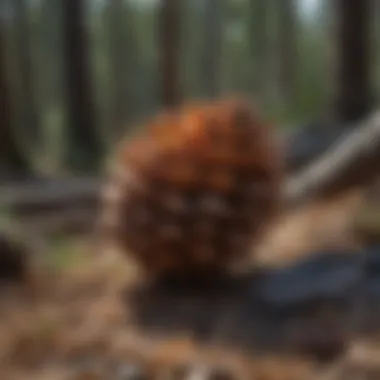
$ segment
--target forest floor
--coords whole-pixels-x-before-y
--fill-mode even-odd
[[[299,355],[269,353],[253,355],[241,350],[225,346],[204,344],[198,342],[188,334],[183,333],[173,337],[156,338],[140,331],[131,321],[129,308],[124,296],[125,290],[133,284],[138,274],[127,260],[112,249],[99,255],[90,252],[88,241],[80,239],[72,244],[76,253],[65,263],[37,275],[28,286],[2,289],[0,309],[0,380],[31,380],[162,379],[198,379],[323,380],[380,379],[380,334],[373,333],[371,338],[353,339],[348,342],[344,352],[328,364],[322,364],[310,358]],[[352,221],[357,211],[363,204],[363,191],[354,191],[336,199],[308,206],[283,217],[273,227],[256,251],[254,260],[265,266],[280,266],[287,262],[297,259],[312,251],[335,248],[350,248],[361,244],[360,237],[354,235]],[[232,372],[233,376],[215,372],[207,375],[208,368],[223,368]],[[186,369],[194,365],[194,373],[186,375]]]

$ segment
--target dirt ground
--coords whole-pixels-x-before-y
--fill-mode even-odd
[[[251,354],[235,348],[199,343],[188,333],[168,338],[154,338],[137,329],[131,321],[129,309],[124,297],[125,289],[135,282],[138,273],[126,259],[111,249],[101,255],[94,256],[85,241],[75,245],[79,257],[58,271],[45,271],[37,276],[29,286],[2,289],[0,304],[0,380],[35,380],[158,379],[197,379],[328,380],[380,379],[380,335],[349,341],[345,350],[331,362],[321,364],[309,358],[292,355]],[[257,250],[255,260],[268,265],[278,265],[301,256],[310,251],[332,246],[341,247],[360,244],[360,239],[353,234],[352,225],[348,222],[363,200],[361,193],[353,192],[339,199],[300,210],[279,220]]]

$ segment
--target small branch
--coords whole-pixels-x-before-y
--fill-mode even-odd
[[[378,112],[365,121],[358,124],[354,130],[335,144],[320,158],[289,180],[285,189],[285,199],[291,204],[303,202],[315,197],[327,196],[331,194],[337,193],[347,188],[367,183],[380,173],[380,112]]]

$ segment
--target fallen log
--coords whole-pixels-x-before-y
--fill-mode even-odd
[[[4,211],[16,219],[18,223],[25,225],[32,226],[34,231],[42,231],[47,234],[61,233],[80,234],[90,232],[96,222],[101,182],[101,178],[61,178],[47,179],[37,182],[5,185],[0,187],[0,211]]]
[[[42,181],[33,182],[11,183],[0,187],[0,207],[10,210],[34,210],[39,211],[44,208],[53,207],[59,208],[83,202],[93,202],[97,201],[102,179],[91,177],[71,177],[69,178],[58,178],[46,179]]]

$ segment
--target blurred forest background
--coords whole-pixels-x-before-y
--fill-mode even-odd
[[[364,123],[375,111],[380,90],[380,0],[0,0],[0,299],[0,371],[5,379],[111,379],[146,378],[141,366],[167,371],[154,378],[189,378],[323,379],[379,379],[380,315],[380,113],[369,124]],[[108,156],[122,136],[134,133],[156,112],[195,99],[210,99],[239,93],[258,102],[263,115],[274,125],[285,150],[287,170],[283,183],[284,206],[260,244],[252,248],[252,260],[242,278],[228,277],[226,284],[215,276],[217,286],[171,289],[171,281],[158,281],[158,290],[134,293],[137,308],[148,314],[140,319],[150,327],[163,326],[163,347],[129,339],[136,326],[130,322],[134,304],[128,300],[135,272],[127,255],[115,255],[103,221],[99,198],[104,193],[102,172]],[[208,372],[208,359],[214,362],[213,348],[225,340],[227,352],[219,357],[222,372]],[[224,372],[242,352],[242,372],[249,364],[252,377]],[[28,291],[3,293],[3,280],[15,280],[24,284]],[[178,198],[193,207],[192,199],[168,186],[166,201]],[[226,205],[223,193],[206,195],[206,203]],[[149,211],[147,218],[170,227],[163,214]],[[167,345],[167,338],[180,328],[180,342]],[[244,345],[252,341],[256,355],[248,359]],[[285,350],[289,364],[273,361],[279,352]],[[259,177],[258,192],[268,189]],[[137,204],[137,212],[144,216],[145,205]],[[233,221],[215,226],[236,228]],[[214,292],[219,286],[226,299]],[[302,354],[302,360],[293,357],[293,352]],[[204,219],[206,228],[215,221]],[[352,351],[364,359],[357,361]]]
[[[280,129],[299,128],[311,122],[320,121],[334,129],[334,122],[342,124],[361,118],[373,107],[380,85],[380,21],[380,1],[371,0],[59,0],[0,0],[0,98],[1,102],[0,173],[2,178],[71,173],[98,172],[107,152],[122,134],[130,133],[161,108],[173,106],[190,99],[211,98],[234,93],[244,94],[259,101],[264,113]]]

